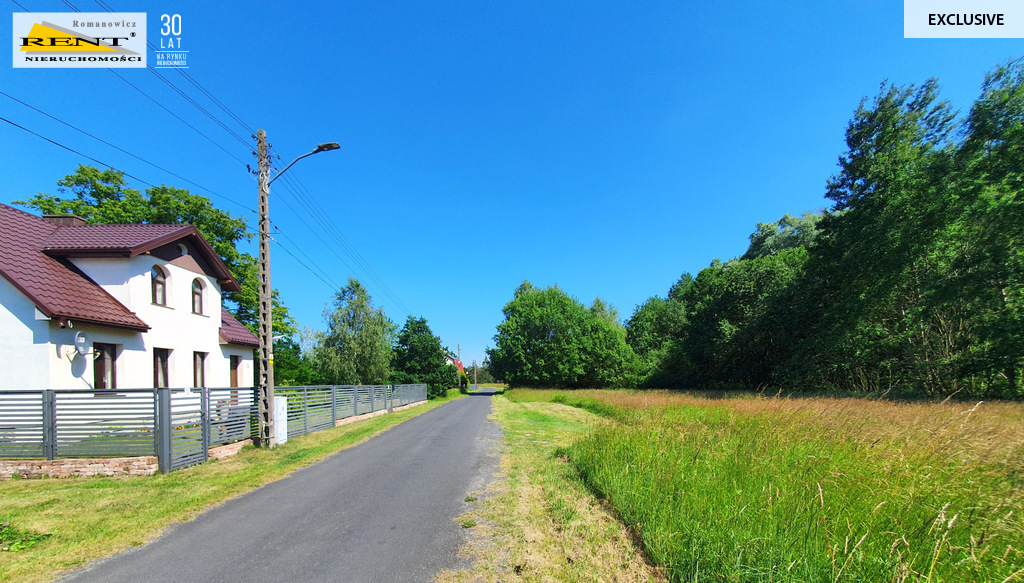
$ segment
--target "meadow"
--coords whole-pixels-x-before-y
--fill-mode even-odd
[[[802,398],[708,395],[654,391],[539,391],[516,389],[505,394],[513,402],[548,401],[570,405],[601,414],[603,420],[558,452],[568,457],[584,481],[597,495],[605,497],[641,540],[648,557],[673,581],[980,581],[1024,581],[1024,522],[1020,518],[1024,489],[1024,403],[903,403],[855,398]]]

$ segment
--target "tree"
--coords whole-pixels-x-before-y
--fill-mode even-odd
[[[949,218],[952,185],[949,180],[954,146],[950,140],[955,116],[947,102],[938,99],[938,84],[931,79],[920,87],[884,86],[870,105],[863,100],[846,130],[847,151],[840,159],[840,170],[829,182],[826,196],[836,204],[818,223],[819,235],[811,250],[804,300],[812,328],[788,368],[799,373],[790,379],[812,387],[830,386],[850,390],[910,390],[934,394],[952,381],[935,350],[939,322],[922,311],[924,299],[941,269],[942,260],[933,253]]]
[[[303,386],[325,384],[323,377],[317,373],[302,353],[299,344],[292,338],[287,337],[274,341],[274,364],[275,384],[282,386]]]
[[[409,316],[398,336],[398,341],[394,351],[394,370],[393,377],[396,383],[426,383],[428,387],[428,398],[444,397],[449,388],[455,388],[458,384],[458,369],[447,363],[446,357],[447,351],[441,344],[441,339],[432,333],[425,319]]]
[[[682,298],[665,300],[655,295],[636,307],[632,316],[626,324],[626,341],[636,354],[642,359],[652,364],[659,362],[664,355],[669,343],[683,334],[686,321],[686,305]]]
[[[538,290],[525,280],[517,289],[513,298],[504,308],[505,321],[498,325],[494,348],[487,350],[491,373],[514,388],[524,386],[578,388],[636,384],[640,369],[640,361],[626,343],[623,327],[607,318],[608,309],[597,310],[602,316],[590,310],[556,286]]]
[[[254,332],[258,330],[258,262],[256,258],[238,251],[237,244],[252,239],[245,219],[216,208],[207,197],[192,194],[187,190],[164,185],[148,188],[145,195],[127,185],[123,172],[112,169],[101,170],[80,164],[75,172],[58,181],[59,196],[40,193],[25,201],[13,201],[18,205],[30,207],[44,214],[74,214],[83,218],[90,224],[134,223],[147,224],[191,224],[195,226],[237,279],[242,290],[238,292],[225,292],[223,296],[236,318]],[[273,325],[276,333],[291,336],[296,331],[295,324],[275,290],[273,294]]]
[[[809,247],[817,237],[817,224],[824,215],[820,212],[808,212],[796,217],[787,213],[777,221],[772,223],[757,223],[755,232],[750,235],[750,246],[741,259],[752,259],[799,247]]]
[[[313,334],[313,344],[309,351],[309,357],[312,368],[330,384],[385,384],[391,379],[392,343],[395,327],[381,308],[375,308],[367,290],[358,280],[350,277],[347,285],[336,293],[332,307],[325,308],[324,317],[328,327],[326,332],[318,331]]]

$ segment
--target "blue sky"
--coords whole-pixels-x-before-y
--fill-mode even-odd
[[[180,14],[190,76],[245,123],[245,128],[175,71],[161,74],[249,143],[250,129],[265,128],[282,165],[328,140],[343,147],[302,161],[272,186],[273,280],[300,326],[317,328],[335,287],[356,275],[399,326],[409,314],[423,317],[451,349],[461,344],[464,361],[481,360],[516,286],[526,278],[539,287],[556,284],[588,305],[597,295],[615,305],[624,319],[649,295],[664,295],[684,270],[695,274],[714,259],[741,255],[756,223],[825,206],[824,186],[842,152],[844,128],[862,96],[874,96],[883,80],[905,85],[938,77],[945,97],[964,112],[977,95],[986,71],[1024,53],[1021,39],[904,39],[902,2],[500,2],[127,2],[107,1],[115,11],[147,13],[149,41],[159,43],[160,14]],[[0,116],[152,183],[187,187],[255,226],[256,185],[244,166],[254,160],[244,145],[145,69],[117,71],[144,94],[104,69],[16,69],[0,66],[0,90],[204,187],[198,188],[0,96]],[[86,160],[5,123],[0,123],[0,203],[56,190],[56,182]],[[70,12],[67,4],[54,0],[17,0],[31,12]],[[12,39],[12,13],[23,10],[10,0],[4,0],[0,34]],[[103,12],[96,0],[70,0],[82,12]],[[204,137],[159,107],[154,100],[202,132]]]

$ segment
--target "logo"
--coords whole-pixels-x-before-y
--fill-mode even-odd
[[[13,13],[13,68],[146,68],[146,13]]]
[[[160,37],[159,50],[156,50],[154,68],[171,68],[188,69],[187,59],[189,51],[182,48],[182,17],[178,14],[162,14],[160,18]]]

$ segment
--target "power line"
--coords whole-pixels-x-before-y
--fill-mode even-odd
[[[228,155],[244,166],[248,166],[245,162],[230,152],[204,133],[187,122],[179,116],[174,113],[158,101],[150,96],[144,91],[127,80],[113,69],[107,69],[113,74],[164,110],[187,126]]]
[[[309,257],[302,249],[302,247],[292,240],[288,235],[281,231],[278,225],[273,224],[276,234],[281,236],[288,240],[289,244],[293,245],[298,252],[315,267],[311,268],[299,259],[289,252],[300,264],[320,279],[334,291],[340,290],[341,286],[331,278],[329,274],[319,267],[315,260]],[[274,239],[280,246],[281,241]]]
[[[151,183],[124,171],[118,170],[112,165],[106,163],[87,155],[61,143],[46,137],[14,122],[0,116],[0,120],[20,129],[35,136],[59,147],[81,156],[102,166],[110,168],[118,171],[125,175],[151,187],[156,187]]]
[[[411,314],[409,310],[364,259],[361,265],[356,259],[358,253],[342,234],[335,224],[325,218],[327,214],[321,207],[318,213],[314,206],[315,202],[310,195],[303,195],[286,177],[283,181],[285,188],[292,196],[317,223],[326,235],[334,240],[338,246],[349,255],[356,264],[358,269],[339,255],[333,246],[327,243],[317,232],[310,228],[311,232],[321,241],[328,250],[354,272],[362,271],[369,281],[364,282],[370,287],[376,288],[382,295],[381,299],[392,305],[407,316]],[[309,224],[283,199],[280,200],[309,228]]]
[[[51,119],[132,157],[149,165],[197,187],[211,194],[234,204],[246,210],[255,212],[255,210],[238,201],[203,186],[187,178],[149,161],[120,147],[75,126],[39,109],[0,90],[0,94]]]
[[[227,126],[172,83],[166,79],[151,67],[147,66],[150,71],[171,88],[232,136],[253,153],[254,151],[248,143],[231,130]],[[143,90],[129,82],[113,69],[107,68],[110,72],[135,89],[180,121],[198,133],[240,163],[246,166],[246,163],[229,152],[202,132],[186,122],[150,96]],[[76,12],[83,12],[68,0],[60,0],[67,6]],[[155,51],[156,47],[151,42],[147,41],[147,45]],[[109,13],[114,11],[107,6]]]
[[[382,278],[376,272],[337,226],[336,224],[328,221],[327,226],[334,238],[345,251],[367,275],[370,280],[375,282],[381,289],[383,293],[390,297],[392,302],[409,316],[409,310]],[[295,181],[299,188],[299,193],[306,202],[307,208],[312,216],[327,216],[326,212],[316,199],[302,183],[298,176],[289,177]]]
[[[176,68],[177,72],[190,83],[225,112],[249,134],[253,134],[256,132],[230,109],[200,83],[191,76],[188,72],[180,68]],[[102,0],[95,0],[96,4],[108,12],[112,13],[116,11]],[[148,46],[156,52],[157,48],[151,42],[147,41]],[[248,143],[244,144],[249,147]]]

